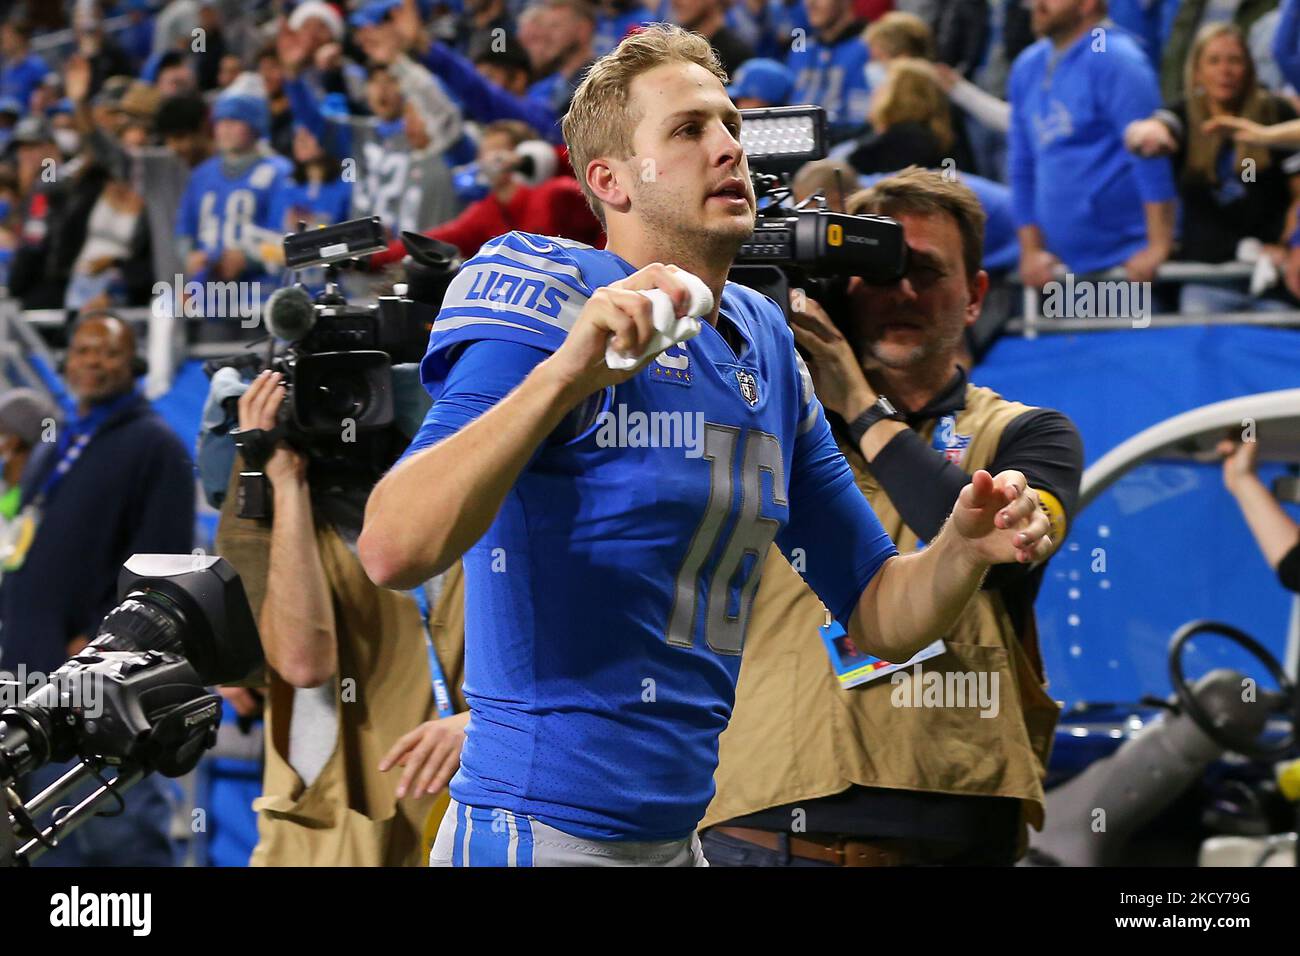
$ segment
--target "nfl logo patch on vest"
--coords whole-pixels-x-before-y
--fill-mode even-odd
[[[739,369],[735,372],[741,396],[752,406],[756,406],[759,398],[757,381],[755,376],[747,370]]]

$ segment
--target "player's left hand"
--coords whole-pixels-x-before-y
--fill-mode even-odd
[[[380,762],[379,771],[386,772],[397,765],[405,769],[396,789],[397,798],[434,794],[446,787],[458,768],[470,714],[466,711],[446,718],[428,721],[401,737]]]
[[[970,483],[963,488],[952,514],[953,527],[980,559],[987,564],[1016,563],[1033,563],[1046,559],[1054,546],[1049,534],[1050,522],[1039,506],[1037,493],[1028,486],[1024,474],[1013,470],[1004,471],[994,477],[982,469],[975,472]]]

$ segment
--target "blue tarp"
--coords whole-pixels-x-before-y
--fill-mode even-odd
[[[1077,518],[1065,547],[1050,563],[1038,602],[1040,633],[1053,696],[1070,704],[1086,701],[1134,701],[1144,694],[1168,694],[1166,647],[1177,626],[1201,616],[1226,621],[1256,637],[1281,658],[1291,602],[1260,554],[1234,502],[1223,487],[1220,467],[1181,462],[1149,463],[1127,474]],[[1300,386],[1300,332],[1252,327],[1198,327],[1177,329],[1139,329],[999,341],[972,375],[973,382],[995,389],[1008,398],[1065,411],[1081,430],[1088,465],[1133,434],[1179,413],[1225,399]],[[1232,666],[1262,678],[1262,670],[1206,640],[1196,642],[1201,652],[1188,657],[1191,678],[1211,666]],[[1277,466],[1260,469],[1266,483],[1281,471]]]

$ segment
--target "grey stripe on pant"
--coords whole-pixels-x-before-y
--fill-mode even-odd
[[[457,801],[451,800],[430,853],[430,866],[441,867],[476,865],[521,865],[528,856],[528,835],[531,831],[531,865],[536,866],[641,866],[674,867],[707,866],[697,832],[684,839],[664,841],[636,842],[591,840],[566,833],[530,817],[521,817],[507,811],[495,811],[504,822],[499,834],[489,839],[509,840],[508,847],[495,846],[480,856],[491,856],[490,860],[477,862],[470,847],[481,844],[473,840],[473,827],[483,825],[471,820]]]

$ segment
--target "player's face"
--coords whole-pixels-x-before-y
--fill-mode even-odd
[[[67,355],[66,376],[69,389],[81,404],[90,404],[112,398],[129,390],[132,383],[131,363],[134,343],[130,330],[118,319],[91,319],[79,326],[70,344]]]
[[[670,238],[669,247],[680,240],[708,249],[727,247],[732,255],[754,231],[755,201],[745,154],[739,144],[740,116],[717,77],[697,64],[676,62],[657,67],[633,79],[629,91],[628,115],[641,117],[633,133],[633,157],[620,163],[620,178],[629,188],[632,214],[648,229]]]
[[[910,260],[907,277],[892,285],[868,285],[855,278],[850,282],[852,336],[863,364],[879,363],[889,368],[906,369],[956,349],[962,340],[964,328],[978,317],[982,296],[967,276],[963,265],[961,236],[955,221],[948,214],[902,214],[895,216],[902,226]]]
[[[223,154],[245,152],[253,147],[255,137],[252,129],[245,121],[227,118],[216,120],[213,126],[214,139],[217,150]]]

